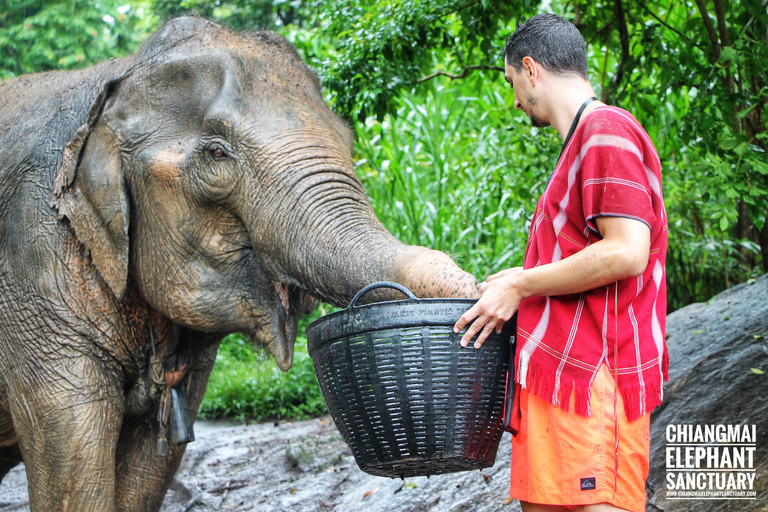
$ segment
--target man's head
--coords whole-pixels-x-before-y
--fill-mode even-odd
[[[515,89],[515,108],[524,111],[530,118],[533,125],[537,127],[549,126],[550,113],[545,105],[541,105],[542,93],[541,87],[537,88],[545,74],[558,78],[578,78],[588,82],[587,71],[586,48],[585,43],[580,33],[573,24],[559,16],[551,14],[539,14],[527,20],[507,39],[504,50],[505,70],[505,78]]]
[[[505,64],[513,66],[518,74],[522,72],[524,57],[529,56],[551,73],[563,75],[576,75],[588,81],[587,68],[586,47],[582,35],[574,25],[562,17],[552,14],[539,14],[527,20],[510,35],[505,44],[504,53]]]

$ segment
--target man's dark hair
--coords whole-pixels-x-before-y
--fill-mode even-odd
[[[582,35],[572,23],[561,17],[553,14],[539,14],[523,22],[509,37],[505,43],[504,54],[505,63],[512,65],[519,74],[522,69],[522,60],[526,55],[532,58],[550,72],[566,75],[577,75],[588,81],[587,69],[586,48]]]

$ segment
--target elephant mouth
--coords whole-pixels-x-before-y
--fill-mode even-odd
[[[317,300],[307,292],[297,286],[278,281],[273,281],[274,297],[271,306],[271,310],[268,314],[269,321],[261,325],[251,336],[253,340],[265,345],[273,356],[278,366],[284,371],[288,371],[292,364],[294,348],[298,327],[298,321],[302,314],[307,314],[314,310]]]
[[[288,312],[290,311],[290,299],[289,295],[290,291],[290,285],[280,282],[275,282],[274,284],[282,305],[285,311]]]

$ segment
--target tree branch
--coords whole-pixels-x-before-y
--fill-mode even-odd
[[[629,54],[629,38],[625,12],[623,7],[622,0],[615,0],[616,12],[616,16],[619,22],[619,31],[622,54],[622,62],[621,66],[623,67],[624,63],[627,59]]]
[[[714,0],[718,31],[719,32],[720,40],[722,46],[730,46],[729,38],[727,32],[725,20],[725,15],[722,0]],[[734,91],[734,78],[729,66],[727,65],[730,61],[730,60],[723,63],[726,72],[726,76],[724,82],[730,93]],[[734,125],[738,122],[734,112],[734,118],[733,116]]]
[[[453,74],[443,71],[438,71],[422,78],[418,79],[416,83],[422,83],[437,77],[438,76],[445,76],[451,79],[460,79],[465,78],[470,71],[475,70],[487,70],[504,72],[505,71],[504,67],[484,65],[473,65],[464,67],[461,74]]]
[[[715,61],[719,61],[720,53],[720,47],[714,25],[710,19],[703,0],[695,0],[699,11],[701,15],[703,23],[708,34],[715,56]]]
[[[760,243],[763,262],[763,270],[768,272],[768,216],[764,222],[764,223],[762,228],[759,233],[759,239]]]
[[[579,3],[577,1],[574,6],[574,14],[575,14],[573,23],[577,28],[581,26],[581,12]]]
[[[601,92],[601,101],[609,104],[611,96],[611,89],[618,90],[623,80],[626,63],[629,57],[629,37],[625,12],[623,7],[622,0],[614,0],[614,6],[615,18],[618,23],[618,30],[620,38],[621,56],[617,71],[610,85]]]
[[[719,35],[722,46],[730,46],[730,44],[725,22],[725,15],[722,0],[714,0],[715,9]]]
[[[604,59],[602,72],[601,83],[601,98],[607,99],[606,96],[606,88],[607,66],[609,53],[607,50],[604,55]]]
[[[674,32],[682,38],[688,41],[691,41],[691,39],[670,25],[653,12],[647,6],[644,2],[639,2],[642,8],[652,17],[660,23],[665,27]]]
[[[740,32],[740,37],[744,35],[746,31],[752,23],[756,18],[756,15],[753,15],[749,20],[742,28]],[[768,4],[768,0],[761,0],[761,4],[764,9]]]
[[[612,17],[610,21],[602,27],[600,28],[593,34],[588,42],[586,42],[586,46],[590,46],[593,42],[596,37],[604,30],[608,28],[612,25],[616,18]]]
[[[481,0],[474,0],[467,3],[461,5],[452,10],[447,10],[440,14],[435,16],[434,18],[430,18],[415,27],[411,32],[414,33],[426,26],[431,24],[436,21],[448,15],[455,13],[479,3]],[[402,41],[405,37],[399,36],[392,41],[397,42]]]
[[[726,29],[723,6],[721,0],[714,0],[717,22],[720,33],[720,38],[718,43],[718,35],[705,7],[704,0],[695,0],[697,4],[710,39],[715,50],[715,67],[720,60],[721,46],[728,46],[729,40]],[[724,88],[729,92],[734,92],[734,79],[727,63],[722,63],[726,72],[722,79]],[[738,120],[736,113],[739,110],[737,105],[733,105],[731,115],[734,130],[740,131]]]

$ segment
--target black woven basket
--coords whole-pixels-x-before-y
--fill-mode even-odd
[[[473,299],[417,299],[409,290],[395,283],[375,283],[360,291],[346,309],[325,316],[309,325],[307,330],[308,348],[323,395],[334,421],[362,470],[373,475],[402,478],[478,469],[492,466],[503,431],[504,399],[510,351],[514,342],[514,318],[506,324],[501,334],[492,333],[480,349],[459,346],[461,335],[453,332],[454,323],[477,301]],[[383,287],[397,288],[410,298],[405,300],[357,306],[358,299],[369,290]]]

